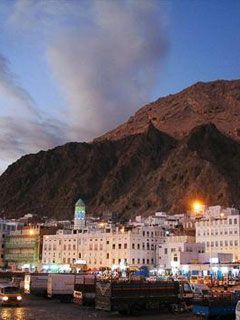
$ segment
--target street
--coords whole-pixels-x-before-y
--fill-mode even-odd
[[[3,320],[77,320],[100,319],[104,320],[106,319],[110,320],[121,319],[134,319],[134,317],[125,317],[121,316],[117,313],[110,313],[95,311],[94,309],[84,308],[78,306],[73,304],[64,304],[59,302],[55,300],[50,300],[43,298],[39,298],[26,296],[21,307],[0,307],[0,319]],[[138,319],[142,319],[155,320],[159,319],[166,320],[173,320],[178,319],[191,320],[195,317],[190,313],[186,313],[178,315],[174,315],[167,313],[161,314],[157,313],[159,314],[143,315],[138,317]]]

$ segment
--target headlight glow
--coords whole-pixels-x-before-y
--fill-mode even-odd
[[[5,296],[1,299],[4,301],[8,301],[8,297],[6,296]]]
[[[17,296],[17,300],[19,301],[23,299],[22,298],[21,296]]]

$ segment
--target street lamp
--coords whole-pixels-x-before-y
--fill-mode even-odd
[[[203,213],[205,206],[201,200],[196,199],[196,200],[193,201],[191,205],[192,209],[192,211],[196,216],[202,214],[203,214]]]

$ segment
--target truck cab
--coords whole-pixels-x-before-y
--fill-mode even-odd
[[[182,281],[178,284],[180,285],[179,298],[185,300],[187,302],[192,302],[193,297],[194,295],[191,287],[189,283],[190,282],[184,281]]]

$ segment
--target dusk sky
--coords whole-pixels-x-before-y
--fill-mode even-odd
[[[0,126],[0,172],[6,169],[8,165],[26,153],[38,152],[71,141],[89,141],[126,120],[141,106],[159,97],[174,93],[198,81],[208,81],[218,79],[238,79],[240,74],[240,0],[222,0],[180,0],[165,1],[149,0],[93,0],[89,1],[79,0],[0,0]]]

